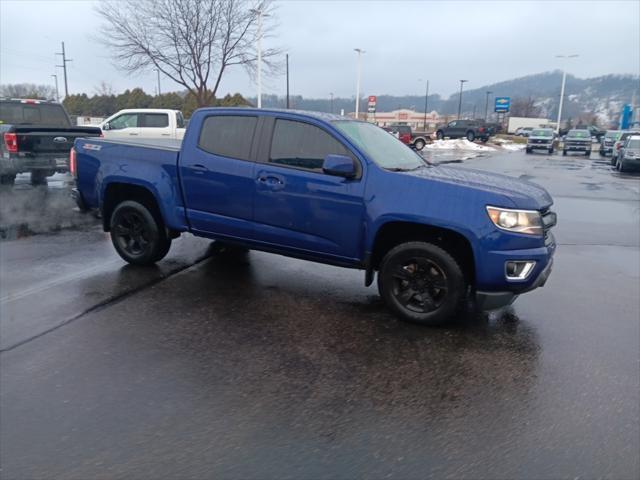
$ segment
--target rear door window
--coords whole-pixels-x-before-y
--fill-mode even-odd
[[[351,156],[346,148],[328,133],[316,126],[302,122],[278,119],[275,124],[269,159],[269,163],[321,172],[324,159],[328,154],[337,154]]]
[[[250,160],[251,146],[257,123],[257,117],[253,116],[233,116],[219,115],[206,118],[201,129],[198,145],[201,149],[213,154],[243,160]]]
[[[168,114],[164,113],[145,113],[144,116],[144,122],[143,126],[149,128],[165,128],[169,126],[169,121]]]

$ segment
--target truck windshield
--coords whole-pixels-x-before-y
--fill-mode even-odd
[[[547,137],[551,137],[553,136],[553,132],[549,130],[539,129],[541,130],[533,130],[530,136]]]
[[[428,165],[425,160],[395,137],[384,130],[372,124],[358,121],[334,121],[333,125],[380,167],[391,170],[412,170]]]
[[[61,105],[53,104],[31,104],[12,102],[2,102],[0,105],[0,123],[18,125],[36,125],[58,127],[71,127],[70,122],[64,110]]]
[[[591,134],[588,130],[570,130],[567,135],[567,137],[574,138],[590,138]]]

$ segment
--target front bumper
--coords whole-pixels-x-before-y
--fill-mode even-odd
[[[528,149],[541,149],[548,150],[553,148],[553,143],[528,143],[527,146]]]
[[[479,310],[492,310],[504,307],[513,303],[521,293],[525,293],[545,285],[551,273],[553,265],[553,258],[551,257],[546,265],[537,275],[533,282],[524,289],[516,292],[512,291],[489,292],[485,291],[476,291],[476,305]]]
[[[591,150],[591,144],[578,145],[574,144],[574,145],[569,144],[564,146],[564,150],[568,152],[578,151],[583,152],[590,152]]]

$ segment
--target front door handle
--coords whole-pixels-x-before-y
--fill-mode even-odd
[[[193,164],[189,167],[193,170],[198,174],[202,174],[208,171],[209,169],[205,166],[201,164]]]
[[[258,175],[257,180],[258,185],[262,186],[266,190],[276,191],[285,188],[285,181],[283,176],[270,174],[266,173],[262,173]]]
[[[280,178],[272,176],[260,176],[258,180],[262,183],[264,183],[270,185],[283,185],[284,183]]]
[[[130,136],[137,136],[140,134],[136,133],[129,133]]]

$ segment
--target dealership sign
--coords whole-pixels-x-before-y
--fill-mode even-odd
[[[510,97],[496,97],[495,100],[495,110],[493,110],[497,113],[508,113],[510,109]]]

